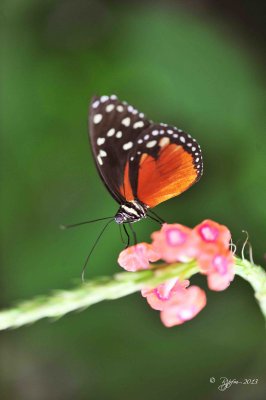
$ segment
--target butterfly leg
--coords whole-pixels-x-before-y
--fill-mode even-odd
[[[149,208],[149,212],[155,216],[161,223],[165,223],[166,221],[163,220],[160,216],[150,209]]]
[[[125,244],[125,241],[123,237],[121,224],[119,224],[119,228],[120,236],[122,243]]]
[[[156,218],[155,218],[152,216],[148,214],[147,213],[147,217],[158,223],[161,227],[162,226],[162,222]]]
[[[130,237],[126,228],[126,226],[127,225],[123,224],[123,228],[125,233],[127,237],[127,243],[125,247],[125,249],[129,247],[130,241]]]
[[[137,243],[137,238],[136,233],[133,228],[131,223],[129,221],[129,226],[134,238],[134,244],[136,247]]]

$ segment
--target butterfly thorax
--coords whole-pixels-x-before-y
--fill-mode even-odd
[[[119,224],[132,222],[130,223],[136,222],[146,217],[147,209],[148,207],[142,203],[136,200],[128,202],[127,202],[121,205],[118,211],[115,216],[115,222]]]

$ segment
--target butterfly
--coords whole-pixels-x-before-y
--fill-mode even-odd
[[[93,97],[89,109],[89,137],[96,166],[102,180],[112,196],[120,206],[114,218],[117,224],[134,223],[146,217],[149,210],[161,203],[182,193],[199,180],[203,172],[203,161],[200,146],[194,138],[182,130],[164,123],[155,123],[147,118],[144,114],[128,103],[120,100],[114,95],[108,96],[104,95],[99,97]]]
[[[136,235],[131,224],[144,218],[149,217],[159,223],[164,222],[152,209],[159,204],[182,193],[199,180],[203,172],[203,164],[200,146],[194,138],[182,130],[164,123],[156,123],[146,118],[144,114],[128,103],[120,100],[114,95],[108,96],[104,95],[99,97],[93,97],[89,107],[89,138],[96,167],[103,182],[112,196],[119,203],[119,208],[115,216],[102,218],[69,225],[61,225],[62,229],[70,228],[94,222],[108,219],[87,256],[82,272],[83,281],[86,267],[93,251],[108,225],[113,221],[122,226],[127,237],[127,247],[129,246],[130,238],[125,225],[128,224],[134,236],[134,242],[137,243]]]

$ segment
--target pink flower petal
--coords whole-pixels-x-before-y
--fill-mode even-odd
[[[146,298],[148,303],[153,309],[158,310],[162,310],[175,293],[186,290],[185,288],[189,285],[189,281],[185,280],[181,282],[179,282],[178,278],[172,278],[166,282],[159,285],[155,288],[151,289],[146,288],[141,291],[142,296]]]
[[[161,312],[161,318],[162,322],[166,327],[170,327],[181,324],[193,318],[203,309],[206,304],[206,296],[203,290],[196,286],[192,286],[184,290],[174,294],[171,299],[166,305]]]
[[[154,262],[159,260],[160,256],[156,253],[151,245],[146,243],[140,243],[135,246],[132,246],[122,251],[119,256],[118,261],[119,265],[128,271],[134,272],[136,271],[150,268],[149,261]]]
[[[232,254],[228,250],[227,254],[221,254],[217,255],[213,258],[210,270],[208,274],[208,285],[211,290],[221,291],[227,288],[230,284],[230,283],[234,278],[234,263]]]
[[[202,242],[202,245],[215,244],[223,245],[225,248],[229,248],[229,243],[231,238],[231,234],[227,227],[211,220],[204,220],[203,222],[196,226],[193,230],[198,236]]]
[[[160,254],[162,259],[169,263],[173,262],[178,261],[186,262],[194,258],[195,250],[193,244],[191,240],[191,234],[192,230],[189,228],[179,224],[163,224],[161,230],[153,233],[152,236],[153,241],[152,245],[155,251]]]

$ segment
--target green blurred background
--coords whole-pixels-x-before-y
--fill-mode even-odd
[[[186,130],[197,138],[202,147],[204,159],[204,174],[200,182],[181,196],[159,206],[156,210],[165,220],[193,226],[208,217],[229,226],[233,234],[234,241],[243,240],[242,228],[249,232],[256,262],[265,265],[265,157],[266,137],[263,129],[265,121],[263,109],[262,44],[264,32],[259,2],[199,1],[120,1],[50,0],[45,2],[29,0],[11,0],[1,4],[1,85],[2,93],[1,116],[1,307],[8,307],[18,300],[25,299],[60,288],[71,288],[79,279],[84,260],[101,227],[101,223],[63,232],[58,229],[59,223],[69,223],[115,214],[117,206],[102,184],[94,166],[87,138],[87,107],[92,95],[114,93],[147,114],[152,120],[171,123]],[[237,277],[227,291],[218,293],[207,291],[208,304],[198,317],[182,326],[169,329],[162,326],[158,313],[150,309],[139,294],[97,305],[83,312],[69,315],[53,323],[45,321],[0,335],[0,383],[1,399],[30,400],[163,399],[265,399],[265,327],[251,288]],[[122,246],[117,226],[111,226],[92,257],[86,278],[115,273],[119,270],[116,260]],[[217,388],[221,375],[231,379],[258,378],[260,384],[247,386],[236,385],[222,393]],[[139,240],[149,240],[150,233],[157,227],[152,222],[144,221],[135,225]],[[205,279],[198,277],[192,280],[206,289]],[[216,377],[216,383],[210,383],[210,377]]]

